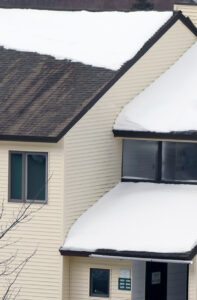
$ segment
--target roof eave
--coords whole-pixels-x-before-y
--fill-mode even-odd
[[[179,253],[160,253],[156,252],[136,251],[119,251],[108,249],[99,249],[95,251],[90,252],[86,251],[79,251],[65,250],[61,247],[60,250],[61,255],[66,256],[88,257],[92,255],[108,256],[119,257],[132,258],[151,259],[168,260],[187,261],[191,261],[197,253],[197,246],[191,250],[191,251]]]
[[[0,141],[7,141],[24,142],[31,142],[48,143],[57,143],[59,140],[58,141],[56,137],[35,136],[31,136],[15,135],[0,135]]]
[[[172,140],[193,141],[197,141],[197,131],[192,131],[178,132],[171,132],[167,133],[159,132],[139,131],[135,131],[121,130],[114,129],[113,132],[113,133],[115,137],[130,138],[150,139],[165,140]]]

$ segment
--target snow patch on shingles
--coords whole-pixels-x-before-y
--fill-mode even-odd
[[[172,67],[163,74],[152,84],[136,97],[127,105],[125,106],[115,122],[114,129],[132,131],[168,132],[175,132],[197,130],[197,93],[196,89],[197,67],[197,43],[195,43]]]
[[[121,12],[84,12],[47,11],[24,9],[0,9],[0,44],[8,49],[13,49],[21,51],[27,51],[54,56],[57,59],[68,59],[90,65],[116,70],[123,64],[130,59],[137,53],[147,40],[149,40],[160,27],[172,16],[172,12],[131,12],[127,13]]]
[[[64,250],[87,251],[93,252],[97,249],[109,249],[121,251],[143,251],[163,253],[180,253],[190,251],[197,243],[197,220],[196,216],[197,206],[197,186],[193,185],[158,184],[150,183],[126,183],[122,182],[105,195],[94,205],[89,209],[75,222],[70,231],[63,247]]]

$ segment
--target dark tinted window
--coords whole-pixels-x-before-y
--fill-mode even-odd
[[[109,270],[105,269],[90,269],[90,296],[107,297],[109,297]]]
[[[158,142],[150,141],[125,140],[124,139],[123,146],[123,178],[139,179],[144,180],[155,180],[157,176],[158,146]]]
[[[19,200],[22,199],[22,155],[23,154],[13,153],[12,152],[10,160],[11,164],[11,188],[10,195],[11,199]]]
[[[166,181],[182,181],[186,182],[188,181],[192,182],[193,181],[197,181],[197,144],[193,143],[179,143],[167,142],[163,142],[162,153],[162,179]]]
[[[47,197],[47,154],[45,153],[14,152],[10,152],[10,165],[9,170],[10,168],[9,181],[9,201],[15,200],[24,202],[28,200],[45,201]]]
[[[32,200],[45,200],[45,196],[46,172],[46,156],[42,155],[28,154],[27,158],[28,160],[27,175],[28,179],[27,190],[27,199]]]

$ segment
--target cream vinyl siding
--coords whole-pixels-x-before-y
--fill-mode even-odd
[[[181,10],[184,15],[189,17],[194,24],[195,25],[197,26],[197,5],[187,5],[175,4],[174,6],[174,10],[176,11]]]
[[[131,291],[123,291],[118,289],[118,279],[120,276],[120,269],[129,269],[131,272],[131,262],[126,261],[110,260],[95,259],[85,258],[71,258],[70,261],[70,300],[97,300],[101,299],[122,300],[131,300]],[[105,298],[95,297],[89,296],[90,268],[110,269],[110,293],[109,297]]]
[[[123,77],[100,99],[64,137],[65,149],[65,196],[66,198],[64,211],[65,235],[71,226],[85,210],[95,203],[99,198],[113,187],[121,179],[121,140],[114,138],[112,131],[114,122],[123,107],[133,98],[149,85],[165,71],[196,41],[196,38],[179,20]]]
[[[70,257],[68,257],[64,256],[63,259],[63,272],[62,289],[62,298],[60,299],[65,300],[70,300]]]
[[[122,148],[121,139],[114,138],[112,128],[115,120],[123,107],[133,98],[149,85],[173,64],[196,41],[196,37],[178,20],[175,24],[135,65],[116,82],[113,86],[82,118],[64,137],[65,151],[65,196],[64,221],[65,237],[73,223],[90,207],[101,197],[119,182],[121,178],[121,164]],[[63,292],[63,299],[66,299],[68,282],[62,283],[65,288]],[[86,283],[81,277],[81,283],[82,289],[85,288]],[[68,267],[63,272],[69,272]]]
[[[48,152],[48,174],[49,178],[48,187],[48,203],[33,215],[31,220],[20,225],[8,236],[10,238],[9,242],[17,242],[7,248],[1,249],[1,260],[17,252],[17,260],[22,261],[36,250],[36,253],[25,267],[17,281],[16,286],[20,287],[21,291],[17,299],[22,300],[34,300],[61,299],[62,287],[62,258],[59,253],[59,248],[62,243],[62,220],[63,200],[64,158],[63,143],[61,142],[52,145],[48,144],[9,142],[0,142],[0,201],[4,198],[5,208],[5,214],[0,224],[8,224],[13,217],[13,213],[17,213],[22,204],[8,202],[8,166],[9,150],[25,151]],[[7,285],[1,281],[0,292],[0,300],[2,295],[2,289]],[[41,206],[38,204],[34,204],[31,209],[36,210]]]
[[[197,300],[197,258],[196,255],[193,261],[193,264],[190,264],[189,267],[189,287],[188,300]]]

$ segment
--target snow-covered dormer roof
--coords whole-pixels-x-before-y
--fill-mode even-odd
[[[152,84],[136,97],[127,104],[123,109],[116,120],[114,127],[114,131],[129,131],[140,132],[145,132],[168,133],[172,132],[176,133],[183,132],[190,132],[197,131],[197,52],[197,42],[172,66],[172,67],[163,74]]]
[[[197,185],[183,185],[167,184],[122,182],[106,194],[93,206],[86,211],[74,224],[71,228],[69,233],[61,250],[62,254],[69,254],[70,251],[90,254],[95,253],[136,257],[162,258],[191,259],[195,254],[194,250],[197,243],[197,232],[196,234],[197,221],[196,217],[197,203],[196,197],[197,193]]]
[[[153,11],[149,12],[93,12],[82,11],[78,12],[34,10],[26,9],[0,9],[0,45],[6,48],[22,51],[36,52],[42,54],[51,55],[58,59],[68,59],[97,67],[103,67],[108,69],[117,70],[127,61],[133,57],[140,49],[156,32],[165,23],[171,18],[173,12],[157,12]]]

